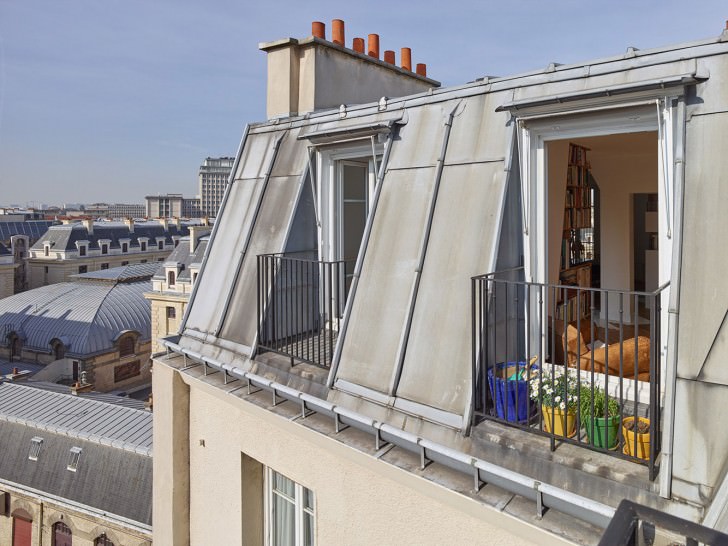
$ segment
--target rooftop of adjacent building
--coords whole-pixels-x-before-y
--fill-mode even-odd
[[[138,332],[141,340],[149,340],[151,335],[150,305],[142,294],[152,286],[150,281],[158,263],[129,265],[75,276],[75,281],[54,284],[26,291],[0,300],[0,331],[5,332],[1,343],[8,343],[7,336],[12,332],[21,338],[25,347],[48,352],[54,339],[65,344],[67,355],[90,355],[110,351],[121,334],[128,331]]]

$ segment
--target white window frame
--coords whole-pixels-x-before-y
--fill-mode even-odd
[[[273,491],[273,476],[275,472],[294,483],[294,497],[293,501],[295,518],[295,542],[292,546],[304,546],[304,514],[310,514],[313,526],[313,540],[310,546],[315,546],[316,542],[316,532],[317,528],[316,519],[316,495],[312,490],[301,485],[284,474],[280,473],[269,467],[265,467],[265,471],[265,532],[265,542],[266,546],[273,546],[273,495],[279,495],[279,493]],[[304,508],[304,490],[308,490],[311,494],[313,509]],[[283,497],[285,498],[290,501],[289,497]]]
[[[37,436],[32,438],[31,439],[31,445],[29,450],[28,459],[32,461],[37,461],[39,456],[42,449],[43,442],[43,438]]]
[[[71,447],[69,455],[69,460],[67,466],[67,470],[74,472],[77,472],[78,465],[82,451],[82,448],[74,446],[75,447]]]
[[[368,166],[367,205],[367,214],[371,213],[371,206],[376,185],[377,174],[376,169],[381,164],[384,148],[384,144],[376,144],[375,149],[377,161],[375,167],[372,155],[371,141],[364,144],[348,144],[319,150],[317,160],[318,166],[317,207],[321,215],[321,222],[318,227],[319,255],[322,260],[335,261],[343,258],[341,254],[342,204],[342,179],[341,175],[343,163],[348,160],[366,161]]]

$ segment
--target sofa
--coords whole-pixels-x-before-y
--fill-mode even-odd
[[[620,346],[618,329],[600,327],[586,319],[581,321],[578,329],[576,323],[567,323],[549,318],[549,327],[554,329],[549,336],[549,341],[554,340],[554,346],[551,352],[554,364],[565,365],[582,369],[592,371],[592,362],[595,373],[607,373],[614,376],[620,376]],[[621,346],[622,359],[622,373],[624,378],[634,379],[636,365],[638,381],[650,381],[650,338],[639,328],[635,339],[633,326],[625,326],[623,330],[623,338]]]

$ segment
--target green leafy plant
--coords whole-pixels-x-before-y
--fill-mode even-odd
[[[565,372],[560,368],[555,368],[552,370],[541,370],[539,374],[531,379],[530,384],[530,395],[532,399],[540,402],[543,406],[555,408],[559,408],[563,410],[576,411],[577,408],[580,383],[575,371],[569,370]]]
[[[596,386],[592,388],[590,384],[584,383],[581,387],[581,391],[579,396],[580,402],[580,418],[582,423],[588,423],[592,417],[601,418],[605,418],[605,409],[608,417],[615,417],[619,415],[620,411],[620,405],[617,399],[612,397],[608,397],[604,389],[600,387]]]

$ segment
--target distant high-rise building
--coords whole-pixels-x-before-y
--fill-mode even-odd
[[[201,207],[204,214],[212,217],[216,216],[234,163],[234,158],[228,157],[212,158],[208,157],[201,166],[199,172],[199,188]]]

